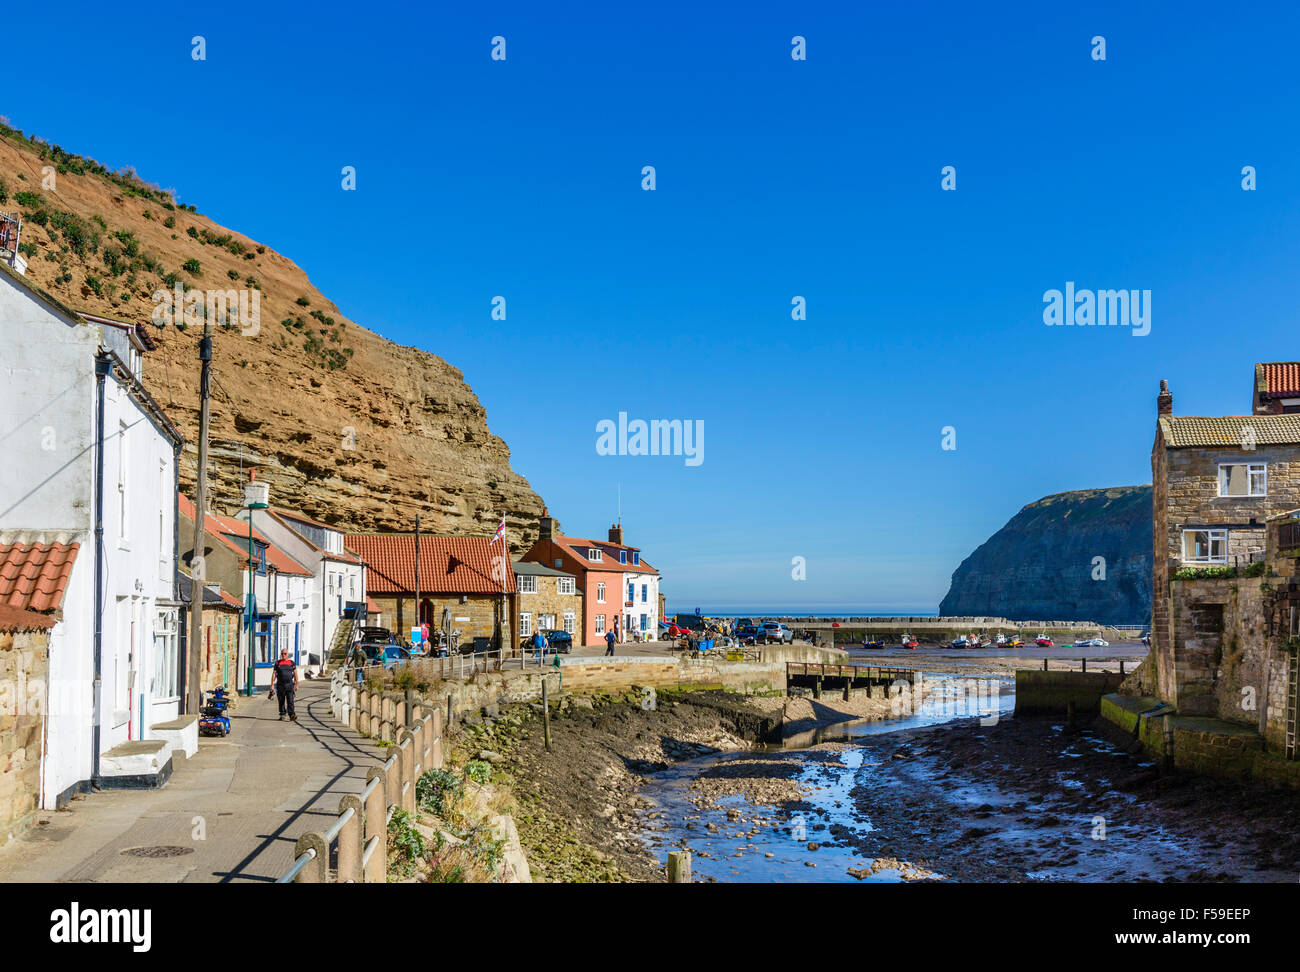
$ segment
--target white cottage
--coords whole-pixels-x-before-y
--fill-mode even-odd
[[[159,786],[170,775],[172,749],[194,738],[175,723],[182,707],[184,667],[177,634],[175,498],[182,436],[140,382],[144,357],[153,344],[144,326],[75,313],[0,261],[0,440],[8,448],[0,467],[0,602],[53,615],[48,674],[48,718],[42,763],[41,807],[54,808],[88,786]]]

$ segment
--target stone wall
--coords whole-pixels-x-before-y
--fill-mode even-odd
[[[33,818],[40,801],[41,763],[47,701],[48,657],[49,634],[45,631],[21,632],[0,631],[0,844],[27,828]]]
[[[496,618],[500,612],[501,595],[475,594],[466,595],[467,601],[461,604],[460,595],[442,595],[421,593],[421,601],[428,600],[432,605],[432,629],[441,626],[444,606],[450,611],[453,629],[460,629],[460,643],[472,642],[475,637],[494,637]],[[381,611],[385,626],[401,641],[409,639],[411,628],[415,626],[416,611],[414,595],[371,594],[370,597]],[[517,647],[518,641],[516,634],[518,625],[514,595],[507,595],[508,633],[512,639],[508,647]]]
[[[1098,712],[1102,696],[1117,691],[1124,678],[1114,673],[1095,672],[1043,671],[1032,669],[1017,669],[1015,675],[1016,681],[1015,710],[1016,714],[1031,713],[1066,713],[1072,701],[1078,714]]]

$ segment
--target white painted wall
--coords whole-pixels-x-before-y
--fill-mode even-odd
[[[94,609],[95,353],[101,342],[100,326],[68,319],[6,275],[0,273],[0,438],[10,449],[0,468],[0,542],[80,542],[81,548],[66,591],[61,620],[52,634],[43,806],[51,808],[59,794],[90,776],[91,756]],[[172,614],[174,566],[175,474],[173,445],[151,422],[145,410],[115,377],[105,379],[103,615],[101,753],[128,739],[148,738],[148,725],[177,717],[180,711],[173,673],[180,666],[179,651],[167,655],[176,660],[160,673],[155,641],[159,610]]]
[[[638,633],[642,632],[640,616],[646,613],[647,619],[645,630],[652,638],[657,637],[659,617],[658,611],[659,575],[654,573],[626,573],[618,602],[623,605],[622,612],[625,626],[630,618],[631,628],[624,627],[620,630],[625,633],[630,630]],[[625,605],[628,584],[634,584],[634,606],[630,608]],[[646,587],[644,601],[642,597],[642,585]]]

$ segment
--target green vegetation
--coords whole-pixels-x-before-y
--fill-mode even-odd
[[[189,258],[183,265],[184,270],[193,276],[198,277],[202,275],[199,261],[194,258]]]
[[[304,296],[299,296],[295,302],[299,305],[305,307],[309,306],[310,300]]]
[[[389,880],[399,880],[412,876],[418,864],[423,860],[427,849],[424,837],[413,825],[414,819],[413,815],[398,807],[387,825],[387,843]]]

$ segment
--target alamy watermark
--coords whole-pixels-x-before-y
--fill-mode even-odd
[[[1076,289],[1073,281],[1067,281],[1064,290],[1049,289],[1043,293],[1043,322],[1049,326],[1130,326],[1132,336],[1145,336],[1150,332],[1152,307],[1152,290],[1104,290]]]
[[[171,290],[157,290],[152,295],[155,304],[151,317],[153,323],[160,327],[171,325],[200,325],[206,320],[220,326],[235,326],[237,321],[242,336],[256,337],[260,331],[260,290],[256,288],[213,290],[187,289],[177,282]]]
[[[704,435],[703,420],[678,419],[628,420],[626,412],[619,411],[617,421],[602,418],[596,425],[596,451],[598,455],[641,456],[684,456],[686,467],[700,466],[704,460]]]

